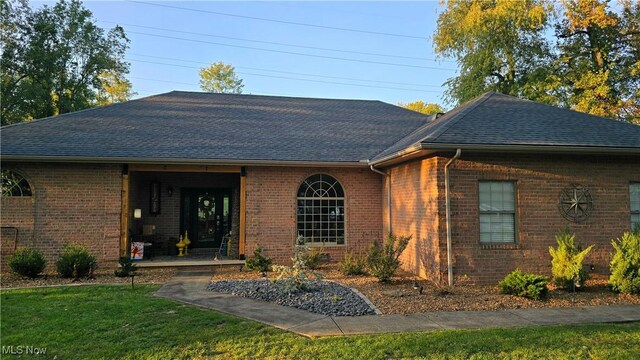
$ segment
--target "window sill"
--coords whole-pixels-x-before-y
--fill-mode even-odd
[[[481,249],[496,249],[515,250],[520,249],[520,245],[515,243],[481,243],[480,246]]]
[[[346,245],[347,244],[328,243],[308,243],[304,246],[311,248],[319,248],[338,247],[345,247]]]

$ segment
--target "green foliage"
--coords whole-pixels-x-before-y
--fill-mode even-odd
[[[439,15],[434,40],[435,50],[438,55],[456,59],[460,67],[459,75],[447,81],[448,88],[445,94],[449,103],[463,103],[489,90],[550,103],[556,103],[553,92],[556,79],[548,76],[548,72],[539,70],[547,68],[551,55],[544,33],[548,26],[549,14],[552,7],[544,0],[527,0],[521,1],[501,0],[495,1],[470,0],[466,1],[446,1],[444,11]]]
[[[35,278],[44,271],[46,265],[46,261],[42,253],[37,250],[30,248],[17,249],[9,260],[9,266],[13,272],[19,275],[31,278]]]
[[[543,276],[522,273],[520,270],[515,270],[506,276],[504,280],[499,283],[501,293],[523,297],[535,300],[540,300],[546,298],[548,291],[546,278]]]
[[[555,236],[558,246],[557,250],[550,246],[549,251],[552,258],[552,265],[553,283],[561,288],[574,290],[583,286],[588,277],[588,273],[583,268],[583,261],[593,247],[592,245],[583,250],[575,242],[575,235],[570,233],[567,229]]]
[[[422,101],[416,101],[405,104],[400,101],[397,105],[401,107],[427,115],[431,115],[439,113],[444,113],[445,109],[438,104],[434,103],[425,103]]]
[[[370,274],[378,278],[379,282],[389,282],[391,278],[395,273],[401,264],[399,258],[401,254],[406,248],[412,236],[400,236],[398,237],[390,233],[383,247],[376,241],[372,246],[367,254],[366,263]]]
[[[637,24],[640,20],[640,1],[627,1],[611,2],[607,0],[569,0],[555,3],[547,0],[497,1],[467,0],[463,1],[445,1],[445,10],[438,16],[438,25],[434,37],[435,52],[440,56],[454,58],[460,66],[459,74],[447,80],[446,100],[457,104],[465,102],[490,90],[588,113],[632,122],[640,124],[640,50]],[[555,30],[554,36],[548,36],[551,30]]]
[[[263,249],[262,247],[258,246],[254,251],[252,258],[248,258],[245,262],[245,266],[248,270],[257,271],[264,273],[268,271],[272,263],[272,259],[268,258],[269,257],[264,256]]]
[[[303,258],[306,268],[313,270],[318,268],[323,259],[327,256],[326,252],[324,251],[324,247],[319,247],[305,248],[303,255],[302,254]]]
[[[352,253],[345,253],[343,260],[339,263],[339,267],[342,274],[347,275],[362,275],[366,273],[365,270],[366,262],[364,258],[354,256]]]
[[[274,283],[280,283],[285,292],[292,293],[303,291],[306,291],[310,289],[310,282],[313,278],[316,280],[322,280],[322,274],[308,270],[306,265],[307,259],[307,250],[305,245],[296,245],[294,258],[292,258],[293,266],[275,265],[273,266],[273,270],[277,275],[273,282]],[[300,235],[298,238],[298,244],[304,241]]]
[[[640,228],[633,232],[625,232],[621,239],[612,240],[612,245],[615,251],[610,264],[610,269],[611,273],[609,283],[613,290],[619,292],[636,294],[640,294]]]
[[[26,1],[2,1],[0,5],[2,10],[2,27],[3,35],[0,41],[2,53],[0,97],[2,101],[0,105],[0,115],[3,125],[51,116],[96,106],[98,93],[105,91],[104,83],[101,79],[101,74],[108,73],[121,80],[129,69],[129,64],[123,60],[129,42],[122,27],[116,26],[108,32],[97,26],[91,12],[78,0],[60,0],[54,6],[47,5],[41,6],[34,10],[30,9]]]
[[[238,78],[235,72],[235,68],[231,65],[220,61],[212,64],[208,67],[199,69],[200,81],[200,85],[201,89],[207,92],[218,93],[241,94],[244,85],[242,84],[243,80]]]
[[[120,267],[119,268],[115,270],[115,276],[120,277],[128,277],[134,275],[136,270],[137,270],[137,266],[132,260],[129,256],[122,256],[124,257],[120,257],[119,262]]]
[[[77,279],[83,277],[92,277],[94,271],[97,267],[97,262],[95,257],[91,255],[86,247],[79,245],[70,244],[66,245],[63,253],[60,257],[56,264],[58,273],[63,277]]]

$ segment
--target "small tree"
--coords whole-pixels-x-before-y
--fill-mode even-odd
[[[298,236],[295,247],[294,259],[292,258],[293,266],[275,265],[273,266],[273,270],[277,275],[273,282],[274,283],[281,283],[285,292],[292,293],[310,290],[312,277],[318,280],[322,280],[322,276],[319,272],[310,271],[307,266],[308,256],[308,250],[304,242],[304,238],[302,236]]]
[[[588,277],[588,273],[583,268],[583,261],[593,247],[592,245],[583,250],[575,242],[575,236],[567,229],[556,235],[555,239],[558,245],[557,250],[550,246],[549,251],[552,258],[552,271],[554,284],[562,288],[575,291],[577,287],[583,286]]]
[[[400,236],[398,237],[390,233],[383,247],[377,241],[371,247],[367,256],[366,263],[370,273],[378,278],[380,282],[384,283],[389,282],[391,278],[395,273],[401,264],[399,257],[406,248],[412,236]]]
[[[201,89],[207,92],[218,93],[238,94],[242,93],[244,85],[242,84],[243,80],[238,78],[238,77],[235,73],[235,69],[232,65],[221,62],[216,62],[208,67],[199,69],[200,81],[200,85]]]
[[[610,264],[611,275],[609,281],[610,285],[614,291],[635,294],[640,294],[640,229],[636,228],[635,232],[625,232],[621,239],[612,240],[612,245],[615,251]]]
[[[263,252],[263,248],[259,244],[253,252],[254,256],[251,258],[247,259],[245,263],[245,267],[249,270],[258,271],[262,273],[266,273],[269,269],[272,263],[272,259],[265,256]]]

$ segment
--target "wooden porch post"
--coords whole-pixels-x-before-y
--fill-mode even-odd
[[[239,236],[239,254],[242,259],[245,255],[246,229],[246,172],[244,167],[241,168],[240,187],[240,213]]]
[[[121,238],[120,252],[120,256],[127,256],[128,234],[128,224],[129,202],[129,175],[125,164],[125,171],[123,172],[122,179],[121,204],[121,230],[120,234]]]

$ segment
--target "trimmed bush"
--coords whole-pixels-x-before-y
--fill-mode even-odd
[[[324,251],[324,247],[313,247],[309,248],[306,248],[304,254],[302,255],[305,266],[309,269],[317,269],[320,264],[322,260],[326,255]]]
[[[523,273],[519,270],[516,270],[506,276],[504,280],[499,283],[501,293],[523,297],[535,300],[545,299],[548,293],[547,283],[547,279],[543,276],[532,274],[527,274]]]
[[[24,248],[16,250],[9,260],[9,266],[13,272],[19,275],[31,278],[35,278],[44,271],[46,265],[46,261],[43,255],[37,250],[29,248]]]
[[[95,257],[91,255],[86,247],[80,245],[68,244],[63,253],[57,262],[56,265],[58,273],[63,277],[77,279],[83,277],[92,277],[94,271],[97,267],[97,262]]]
[[[610,264],[611,273],[609,283],[613,290],[619,292],[636,294],[640,294],[640,228],[633,232],[625,232],[621,239],[612,240],[612,245],[615,251]]]
[[[122,256],[124,257],[120,257],[119,262],[120,266],[119,268],[115,270],[115,276],[120,277],[128,277],[134,275],[136,270],[137,270],[137,266],[132,260],[129,256]]]
[[[366,264],[365,259],[359,257],[355,257],[352,253],[345,253],[343,260],[339,264],[339,268],[342,274],[347,275],[361,275],[365,274],[365,268]]]
[[[272,259],[268,258],[269,257],[264,256],[262,247],[258,246],[254,251],[254,255],[252,258],[248,258],[245,263],[245,267],[249,270],[254,271],[258,271],[264,273],[268,271],[272,263]]]
[[[553,276],[552,280],[555,285],[562,288],[572,290],[582,287],[588,278],[588,274],[583,268],[583,260],[589,253],[593,247],[592,245],[583,250],[580,246],[576,245],[575,239],[575,235],[566,230],[564,230],[555,237],[558,246],[557,250],[550,246],[549,251],[552,258],[552,272]]]
[[[387,240],[383,246],[376,242],[372,246],[369,251],[367,256],[366,263],[370,274],[378,278],[379,281],[384,283],[389,282],[391,278],[395,273],[401,264],[399,258],[401,254],[406,248],[412,236],[403,236],[397,237],[393,234],[389,234]]]

